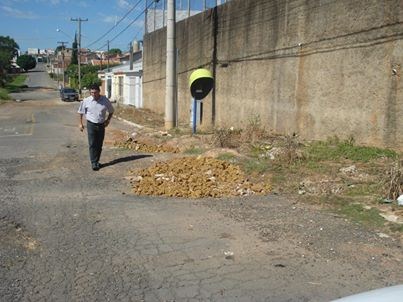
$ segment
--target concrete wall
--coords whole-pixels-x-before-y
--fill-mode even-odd
[[[403,91],[402,87],[403,39],[403,0],[396,0],[234,0],[215,9],[204,12],[177,24],[177,46],[179,50],[178,79],[178,121],[189,122],[190,96],[188,78],[193,70],[201,67],[210,69],[216,77],[215,89],[203,103],[203,125],[219,127],[244,127],[253,119],[259,118],[264,125],[275,132],[286,134],[297,133],[304,139],[324,139],[335,135],[342,139],[353,137],[357,143],[403,150]],[[144,74],[143,83],[144,107],[160,113],[165,111],[165,85],[166,37],[165,28],[144,37]]]

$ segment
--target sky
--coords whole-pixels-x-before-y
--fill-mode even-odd
[[[19,45],[21,52],[25,52],[28,48],[53,49],[61,44],[57,42],[68,42],[67,47],[71,47],[75,34],[78,30],[78,22],[70,19],[89,19],[81,23],[81,47],[88,48],[92,50],[107,50],[107,40],[111,41],[108,48],[118,48],[122,50],[128,50],[130,42],[143,39],[144,27],[144,11],[147,5],[152,5],[151,0],[0,0],[0,36],[10,36]],[[204,0],[190,0],[191,9],[201,9],[204,4]],[[187,9],[188,0],[176,0],[177,8]],[[215,0],[207,0],[207,7],[214,6]],[[156,4],[163,8],[163,0]]]

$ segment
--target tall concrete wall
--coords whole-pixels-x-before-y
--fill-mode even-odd
[[[215,89],[203,103],[203,126],[228,127],[244,127],[253,119],[259,118],[263,125],[277,133],[289,134],[296,133],[306,139],[325,139],[332,136],[337,136],[342,139],[353,137],[357,143],[403,150],[403,90],[402,86],[403,42],[403,0],[234,0],[214,9],[177,23],[178,71],[178,119],[183,122],[189,121],[190,97],[187,80],[193,70],[201,67],[210,69],[215,74]],[[144,107],[162,113],[165,109],[165,89],[166,33],[164,28],[144,37]]]

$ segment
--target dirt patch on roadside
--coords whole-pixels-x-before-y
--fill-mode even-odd
[[[309,143],[299,141],[297,136],[288,137],[269,134],[255,125],[243,131],[231,129],[220,129],[214,133],[193,135],[189,134],[190,129],[179,129],[169,133],[163,130],[163,118],[149,111],[129,108],[122,111],[118,110],[117,115],[145,127],[123,135],[117,135],[114,144],[119,147],[147,153],[166,153],[164,161],[142,170],[131,170],[129,177],[135,194],[172,196],[189,198],[239,196],[274,193],[288,196],[294,200],[337,209],[344,214],[362,222],[367,220],[372,224],[376,214],[372,217],[375,208],[388,223],[403,224],[403,210],[393,200],[402,188],[401,168],[390,170],[396,162],[396,158],[381,155],[370,160],[356,161],[343,156],[333,159],[313,159],[306,153],[309,148]],[[394,196],[390,195],[385,188],[394,172]],[[336,143],[330,147],[329,152],[333,152],[340,146]],[[395,230],[403,231],[403,227],[394,227]],[[379,221],[375,221],[378,228]],[[178,159],[179,154],[184,155]]]

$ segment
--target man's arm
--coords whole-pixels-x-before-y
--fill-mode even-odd
[[[83,114],[79,113],[79,127],[80,131],[83,131],[84,130],[83,119]]]
[[[113,113],[109,113],[107,118],[104,123],[104,126],[107,127],[108,126],[113,115]]]

